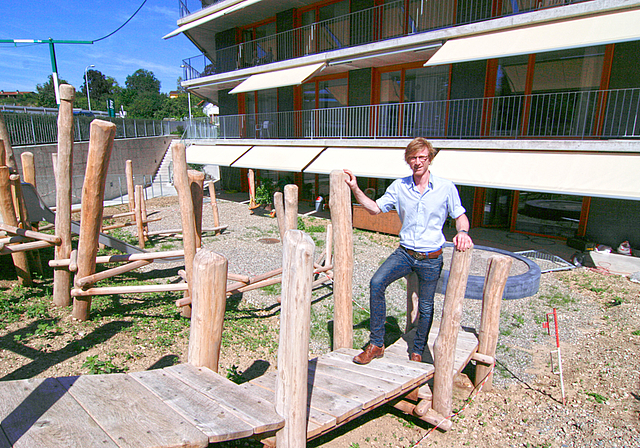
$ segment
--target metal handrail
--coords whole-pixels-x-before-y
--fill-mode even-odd
[[[292,29],[257,39],[217,49],[214,54],[201,54],[183,60],[184,71],[183,80],[196,79],[206,75],[218,74],[279,61],[288,60],[303,56],[322,53],[342,48],[352,47],[451,26],[472,23],[495,18],[491,16],[491,10],[473,7],[474,3],[463,11],[442,8],[439,2],[409,4],[412,10],[406,11],[404,0],[392,2]],[[525,0],[522,6],[513,10],[513,2],[503,2],[502,16],[524,13],[545,8],[574,3],[584,2],[590,0],[552,0],[545,2]]]
[[[12,145],[16,146],[57,143],[57,115],[39,113],[5,113],[3,115]],[[170,135],[170,123],[158,120],[115,118],[101,116],[101,120],[109,121],[116,124],[116,138],[132,138]],[[74,141],[88,141],[90,124],[94,118],[85,116],[74,116]]]
[[[236,139],[240,138],[285,139],[342,138],[411,138],[417,136],[454,139],[473,138],[509,138],[513,139],[550,137],[579,139],[592,138],[640,138],[640,88],[603,90],[575,91],[497,97],[398,103],[267,113],[219,116],[212,122],[208,119],[194,119],[186,129],[184,137],[190,139]]]

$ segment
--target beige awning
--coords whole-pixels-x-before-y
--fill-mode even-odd
[[[302,84],[304,81],[326,65],[324,62],[314,64],[252,75],[229,92],[233,94],[261,90],[279,87]]]
[[[186,148],[186,158],[188,163],[217,165],[222,166],[229,166],[252,147],[249,145],[191,145]]]
[[[424,65],[431,66],[520,55],[584,47],[636,40],[640,40],[640,10],[633,10],[616,13],[520,28],[487,34],[470,36],[447,41]]]
[[[279,171],[300,172],[325,148],[321,147],[266,146],[255,146],[232,164],[233,167],[261,169]]]
[[[411,171],[404,160],[404,149],[337,147],[329,147],[303,171],[310,173],[327,174],[334,170],[349,169],[357,176],[362,177],[389,178],[393,179],[410,175]]]
[[[430,169],[435,174],[451,180],[456,184],[514,190],[518,190],[638,200],[640,197],[640,154],[615,154],[563,152],[521,152],[470,150],[447,150],[439,151]]]
[[[261,0],[244,0],[232,5],[225,9],[214,11],[209,14],[180,26],[180,27],[164,36],[163,39],[167,39],[184,32],[226,15],[244,8],[260,1]]]

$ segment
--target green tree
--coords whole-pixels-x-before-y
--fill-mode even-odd
[[[143,69],[138,69],[133,74],[128,76],[125,82],[126,88],[139,93],[160,93],[160,82],[151,71]]]
[[[36,86],[37,96],[37,105],[44,107],[57,107],[57,104],[54,90],[53,75],[49,75],[47,82],[43,84],[39,84]],[[62,79],[59,79],[59,84],[69,84],[68,82]]]

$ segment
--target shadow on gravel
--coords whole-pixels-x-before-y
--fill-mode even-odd
[[[523,379],[519,377],[513,372],[503,363],[496,359],[496,367],[498,365],[512,376],[512,378],[523,384],[526,388],[530,390],[541,394],[560,404],[563,402],[554,397],[545,391],[532,386]]]
[[[43,372],[53,366],[106,341],[132,324],[131,322],[121,321],[114,321],[97,328],[82,338],[72,342],[57,351],[48,352],[32,348],[19,342],[21,338],[26,338],[28,334],[34,334],[38,328],[38,325],[52,319],[39,319],[28,326],[0,338],[0,348],[10,351],[30,359],[29,363],[2,377],[0,381],[14,380],[31,378]]]

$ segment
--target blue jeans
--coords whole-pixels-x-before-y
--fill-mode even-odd
[[[385,290],[393,282],[415,271],[418,278],[419,320],[415,337],[412,353],[422,354],[426,345],[433,318],[434,298],[437,284],[443,265],[442,254],[437,258],[420,260],[416,260],[403,249],[399,248],[393,252],[374,274],[370,282],[370,343],[379,347],[384,345],[386,310]]]

